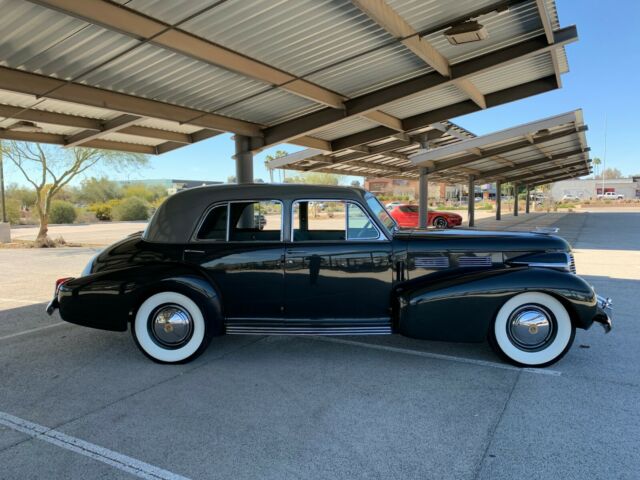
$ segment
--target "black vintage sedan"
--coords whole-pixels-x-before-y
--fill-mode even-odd
[[[162,204],[144,232],[132,235],[96,254],[79,277],[58,280],[55,295],[47,310],[51,314],[58,308],[63,319],[84,326],[117,331],[131,330],[136,345],[152,360],[167,363],[187,362],[202,353],[214,336],[225,334],[354,335],[397,333],[420,339],[473,342],[488,340],[499,355],[516,365],[541,367],[557,362],[570,348],[577,328],[589,329],[595,321],[611,329],[610,300],[599,297],[588,283],[576,275],[570,245],[564,240],[548,233],[400,230],[376,197],[362,189],[324,186],[255,184],[198,187],[175,194]]]

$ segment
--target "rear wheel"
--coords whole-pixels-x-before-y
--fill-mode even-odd
[[[436,217],[433,221],[433,223],[434,227],[440,229],[444,229],[448,228],[448,224],[447,220],[443,217]]]
[[[565,307],[555,298],[547,294],[536,292],[527,292],[513,297],[504,304],[496,316],[493,327],[489,333],[490,344],[496,352],[510,362],[519,366],[530,367],[543,367],[555,363],[565,355],[572,345],[575,335],[575,328]]]
[[[190,298],[183,294],[171,291],[166,291],[152,295],[144,301],[138,310],[131,329],[136,344],[147,357],[159,363],[185,363],[194,359],[205,350],[212,335],[200,307]]]

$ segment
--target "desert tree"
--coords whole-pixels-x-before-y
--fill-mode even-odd
[[[36,242],[39,246],[52,245],[48,235],[48,228],[51,205],[54,198],[61,190],[73,180],[87,171],[102,168],[107,169],[111,172],[135,168],[145,165],[149,161],[144,154],[111,151],[99,149],[78,147],[69,149],[36,143],[11,141],[2,143],[4,155],[34,189],[36,195],[35,206],[39,219],[39,229]]]

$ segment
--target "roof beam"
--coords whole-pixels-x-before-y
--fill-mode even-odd
[[[264,63],[238,53],[212,42],[188,33],[173,26],[118,4],[103,0],[84,0],[80,2],[76,0],[31,0],[32,2],[116,31],[143,41],[147,41],[189,57],[212,64],[279,87],[291,93],[334,108],[342,108],[344,97],[336,93]]]
[[[549,44],[554,44],[554,39],[553,30],[550,17],[546,5],[545,0],[536,0],[536,4],[546,37]],[[552,61],[556,77],[559,87],[561,87],[562,83],[557,51],[555,50],[551,50]]]
[[[226,131],[243,135],[258,137],[262,136],[261,125],[189,108],[112,91],[76,83],[68,82],[54,78],[4,67],[0,67],[0,89],[33,95],[39,98],[50,98],[95,107],[109,109],[128,114],[179,122],[198,126],[222,132]]]
[[[447,79],[435,71],[346,101],[344,111],[332,109],[323,109],[300,118],[269,127],[264,130],[266,146],[283,142],[295,137],[308,134],[355,115],[361,115],[391,102],[433,89],[442,88],[456,81],[490,69],[509,64],[526,57],[537,55],[577,39],[576,27],[568,27],[554,33],[558,39],[554,46],[548,45],[544,34],[502,49],[452,66],[453,78]],[[488,107],[513,100],[521,90],[518,86],[485,96]],[[538,83],[529,82],[533,94],[543,90]],[[405,131],[415,128],[404,118],[402,124]],[[438,116],[425,124],[445,120],[452,116]],[[545,85],[546,90],[558,87],[554,77],[553,83]],[[480,108],[474,102],[470,101],[476,110]],[[534,87],[538,87],[539,91],[535,91]]]
[[[450,159],[438,161],[431,161],[431,165],[426,166],[428,174],[460,166],[493,156],[511,152],[520,149],[525,148],[531,145],[528,140],[520,140],[520,141],[498,147],[483,150],[483,155],[479,156],[473,153]],[[575,129],[572,128],[534,139],[536,143],[542,143],[562,138],[575,133]]]
[[[540,180],[542,181],[537,181],[533,183],[528,183],[529,186],[532,187],[543,185],[556,182],[563,180],[572,179],[577,177],[574,175],[564,175],[566,176],[562,176],[550,179]]]
[[[141,116],[125,114],[117,117],[102,124],[100,131],[90,130],[86,130],[67,138],[65,145],[65,147],[74,147],[82,145],[89,141],[100,137],[108,133],[116,132],[135,123],[141,119]]]
[[[403,119],[403,125],[407,131],[423,128],[435,122],[471,113],[481,109],[469,99],[458,103]],[[555,78],[552,76],[493,93],[487,96],[493,107],[497,105],[551,90],[556,88]],[[332,150],[336,152],[356,145],[375,141],[390,135],[389,130],[383,130],[379,127],[336,139],[331,142]]]
[[[578,170],[582,170],[586,169],[582,160],[569,163],[562,166],[555,166],[531,173],[524,174],[513,176],[502,176],[501,180],[508,182],[521,182],[534,180],[539,177],[544,177],[550,174],[560,175],[564,173],[570,173],[572,169]]]
[[[33,132],[19,132],[7,130],[0,130],[0,138],[10,140],[65,145],[66,141],[65,136],[61,135],[47,133]],[[156,147],[145,145],[109,141],[98,139],[94,139],[81,146],[88,148],[95,148],[139,153],[150,154],[156,154]]]
[[[355,5],[389,33],[395,37],[418,57],[444,77],[451,77],[451,71],[449,61],[429,42],[423,37],[401,16],[383,0],[351,0]],[[455,82],[456,86],[464,92],[479,106],[483,109],[487,108],[484,96],[470,80],[462,79]]]
[[[590,150],[588,149],[585,150],[579,149],[565,153],[556,155],[539,157],[532,160],[520,163],[517,163],[513,166],[502,167],[486,171],[480,173],[478,180],[481,181],[489,180],[496,176],[522,169],[525,169],[568,158],[577,155],[582,155]]]

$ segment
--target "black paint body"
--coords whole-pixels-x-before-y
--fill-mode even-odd
[[[600,313],[593,288],[575,274],[557,269],[522,265],[517,259],[542,261],[571,251],[567,241],[552,235],[529,233],[484,232],[461,230],[435,231],[397,231],[389,234],[367,206],[365,191],[357,189],[334,187],[249,185],[202,187],[172,196],[156,213],[145,233],[133,235],[107,248],[96,257],[87,275],[65,282],[59,289],[57,302],[62,318],[70,322],[102,329],[125,331],[141,303],[153,293],[168,290],[183,292],[196,301],[220,334],[233,325],[278,327],[282,328],[390,325],[394,332],[417,338],[457,341],[483,341],[499,308],[511,297],[526,291],[540,291],[554,296],[564,304],[577,328],[589,328]],[[239,199],[280,200],[283,206],[283,239],[277,242],[199,242],[191,240],[204,212],[216,202]],[[357,203],[368,212],[385,237],[374,241],[292,242],[291,237],[291,205],[297,199],[342,199]]]

